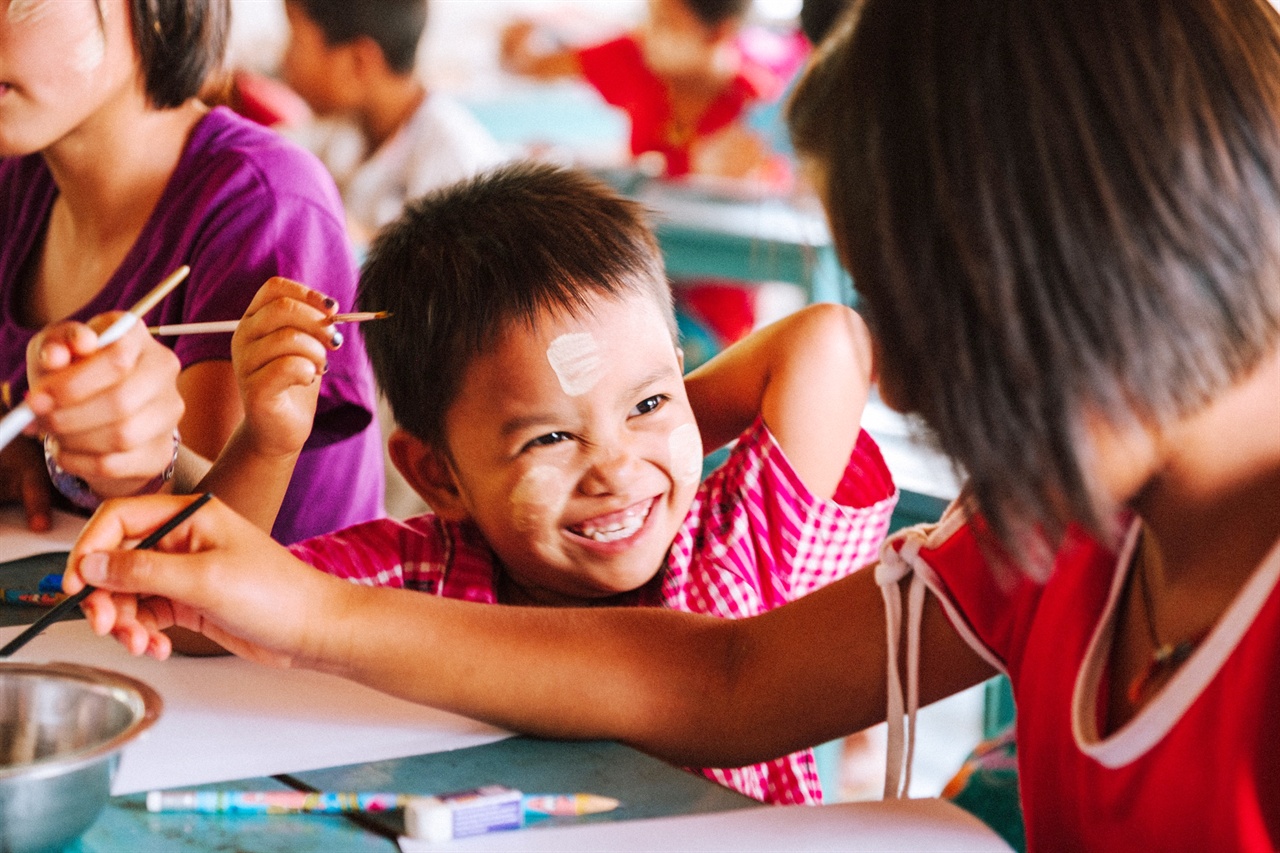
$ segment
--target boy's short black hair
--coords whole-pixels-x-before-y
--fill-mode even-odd
[[[705,25],[709,27],[714,27],[724,22],[736,19],[744,19],[751,8],[752,0],[682,0],[685,6]]]
[[[674,341],[677,336],[671,295],[660,253],[641,206],[618,195],[611,187],[582,171],[526,162],[507,165],[432,193],[407,205],[399,219],[385,227],[374,241],[362,271],[357,301],[362,310],[391,310],[391,318],[364,326],[365,340],[379,386],[389,402],[397,424],[424,441],[447,450],[443,424],[469,363],[516,323],[531,327],[540,312],[548,310],[580,315],[594,298],[640,294],[651,297],[664,313]]]
[[[418,47],[427,22],[427,0],[286,0],[302,10],[322,31],[329,45],[345,45],[361,37],[369,38],[378,45],[389,68],[396,74],[404,75],[413,71]]]
[[[220,66],[224,57],[230,21],[230,0],[132,0],[130,7],[133,39],[144,77],[146,93],[151,104],[161,109],[177,107],[198,94],[210,72]]]
[[[1072,520],[1109,534],[1114,510],[1087,477],[1087,430],[1095,417],[1114,425],[1162,426],[1194,412],[1242,378],[1280,344],[1280,18],[1267,0],[918,0],[861,0],[824,45],[794,95],[789,114],[797,150],[816,160],[837,249],[853,275],[864,314],[881,346],[881,379],[931,426],[943,449],[967,471],[979,504],[1002,540],[1014,546],[1035,528],[1055,539]]]

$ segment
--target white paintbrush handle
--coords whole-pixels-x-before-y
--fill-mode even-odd
[[[0,451],[14,439],[30,424],[34,421],[35,415],[28,405],[24,401],[5,415],[0,421]]]
[[[198,322],[157,326],[149,330],[153,335],[162,336],[174,336],[192,334],[227,333],[235,332],[240,322],[239,320],[229,320],[227,321],[218,321]]]

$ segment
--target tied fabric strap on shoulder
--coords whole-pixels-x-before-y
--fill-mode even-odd
[[[923,540],[920,531],[908,531],[901,540],[886,542],[881,552],[881,559],[875,570],[877,583],[885,603],[887,640],[886,670],[887,674],[887,754],[884,799],[905,799],[909,792],[914,754],[917,712],[919,705],[919,674],[920,638],[926,585],[922,577],[913,567]],[[903,625],[903,613],[900,581],[909,574],[911,578],[907,598],[907,642],[906,653],[907,683],[905,709],[901,672],[898,658]]]

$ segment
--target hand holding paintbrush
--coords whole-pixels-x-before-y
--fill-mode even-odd
[[[330,354],[343,345],[343,334],[333,324],[337,307],[331,298],[296,282],[277,277],[271,279],[259,289],[239,322],[231,341],[231,354],[243,416],[197,489],[216,492],[222,500],[267,531],[271,529],[298,459],[312,431],[323,378],[328,369]]]
[[[84,585],[74,593],[64,598],[11,641],[0,649],[0,659],[9,657],[37,636],[50,625],[63,618],[96,590],[92,585]],[[159,542],[212,498],[211,493],[205,493],[189,503],[153,531],[135,547],[139,550],[146,550],[155,547]]]
[[[99,316],[90,324],[67,321],[53,323],[36,334],[27,348],[31,389],[25,400],[6,393],[2,411],[9,409],[0,426],[0,501],[21,502],[31,531],[47,530],[51,522],[50,507],[51,487],[44,455],[33,433],[37,424],[67,474],[85,478],[95,494],[132,493],[147,483],[173,458],[173,432],[184,405],[174,382],[180,366],[172,351],[154,341],[141,330],[138,319],[182,281],[187,273],[185,266],[166,278],[124,314]],[[31,436],[11,444],[23,432]]]
[[[89,596],[83,609],[90,629],[100,636],[112,635],[132,654],[165,659],[174,649],[174,637],[164,632],[176,627],[200,633],[229,652],[272,666],[300,666],[310,662],[304,652],[328,632],[328,612],[336,612],[354,585],[312,569],[220,500],[212,500],[151,554],[127,549],[128,541],[140,538],[189,505],[190,498],[160,495],[108,503],[90,519],[69,556],[64,582],[67,590],[77,595],[87,586],[96,588],[99,594]]]
[[[182,266],[162,281],[125,313],[115,320],[97,336],[96,347],[101,350],[124,337],[137,321],[156,305],[188,276],[190,267]],[[30,403],[24,402],[11,409],[0,421],[0,449],[2,449],[36,419],[37,413]]]

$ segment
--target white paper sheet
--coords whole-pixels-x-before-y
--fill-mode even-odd
[[[262,776],[445,751],[496,741],[511,734],[462,717],[397,699],[335,676],[306,671],[274,669],[231,657],[151,659],[130,657],[113,639],[94,636],[85,622],[56,623],[25,646],[10,659],[23,662],[66,661],[109,669],[129,675],[153,687],[165,701],[159,722],[125,749],[111,792],[117,794]],[[0,629],[0,645],[22,631],[22,627]]]
[[[782,851],[798,853],[809,851],[864,851],[918,853],[941,851],[948,853],[1009,853],[1010,847],[981,821],[949,802],[935,799],[832,804],[824,806],[785,806],[752,808],[717,813],[632,821],[603,822],[571,827],[537,827],[478,836],[439,844],[401,837],[399,842],[402,853],[444,853],[448,851],[550,851],[554,853],[594,853],[601,850],[653,851],[660,853],[693,849],[703,853],[742,853],[746,851]]]
[[[19,559],[41,553],[70,550],[85,522],[84,518],[68,513],[56,510],[52,514],[53,525],[49,531],[42,533],[29,531],[23,509],[15,504],[0,508],[0,562]]]

